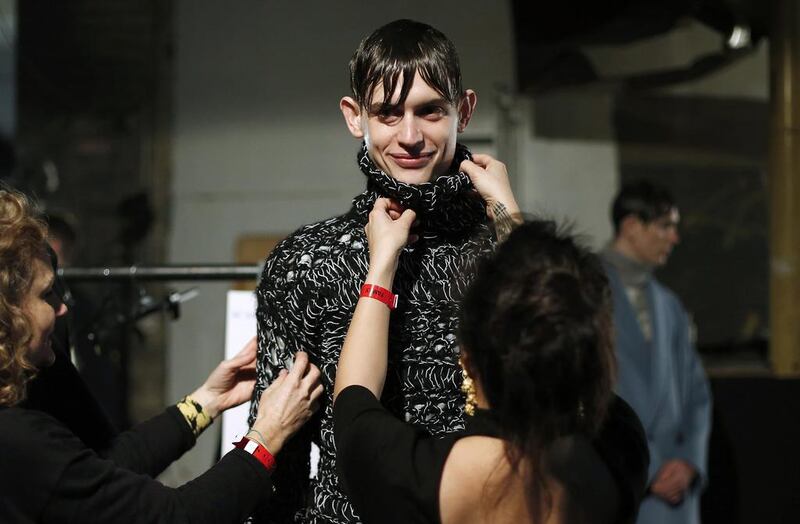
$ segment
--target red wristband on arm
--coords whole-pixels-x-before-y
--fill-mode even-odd
[[[398,295],[396,295],[387,289],[373,284],[364,284],[361,288],[360,297],[372,298],[380,301],[387,305],[391,311],[397,307],[398,301]]]
[[[276,467],[276,460],[274,457],[265,447],[255,440],[244,437],[243,436],[240,441],[233,443],[234,447],[241,449],[255,457],[267,469],[269,473],[272,473]]]

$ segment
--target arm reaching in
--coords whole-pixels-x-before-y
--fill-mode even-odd
[[[282,370],[270,386],[262,393],[256,418],[252,425],[250,436],[255,438],[273,454],[277,454],[289,438],[307,422],[319,406],[319,399],[323,392],[319,369],[308,361],[308,355],[300,350],[295,356],[295,360],[290,371]]]
[[[28,447],[31,454],[25,461],[42,470],[57,468],[59,473],[43,510],[44,520],[51,514],[54,520],[72,514],[80,522],[117,522],[129,520],[132,514],[141,522],[209,523],[241,522],[272,495],[272,481],[269,470],[253,456],[235,448],[204,474],[178,489],[169,488],[151,478],[195,443],[195,427],[178,405],[162,414],[121,435],[110,454],[105,459],[96,455],[64,427],[56,423],[50,425],[46,431],[34,431],[35,439]],[[309,363],[306,353],[299,351],[290,372],[283,371],[261,397],[253,427],[260,436],[250,435],[274,455],[279,453],[287,441],[310,417],[317,408],[322,389],[319,370]],[[198,413],[207,420],[251,397],[255,345],[251,341],[238,355],[219,364],[199,389],[191,396],[191,403],[200,406]]]
[[[361,385],[370,390],[379,399],[385,380],[387,366],[388,332],[390,309],[378,300],[362,297],[358,302],[340,356],[334,390],[334,401],[342,390],[351,385]],[[391,290],[400,253],[409,240],[409,231],[416,217],[414,211],[401,209],[389,199],[381,198],[376,201],[366,229],[369,244],[370,260],[369,268],[365,283],[382,287]]]
[[[482,154],[475,154],[472,161],[463,160],[459,168],[467,174],[481,197],[486,203],[488,216],[494,223],[496,233],[499,241],[504,240],[508,235],[521,221],[521,213],[511,188],[505,164],[488,155]]]
[[[319,406],[318,400],[323,391],[319,369],[309,362],[308,355],[301,351],[296,354],[291,371],[282,370],[276,379],[262,394],[258,406],[257,416],[251,427],[255,434],[261,435],[258,439],[271,453],[277,454],[284,444],[311,416]],[[191,398],[202,406],[204,411],[213,419],[226,410],[239,405],[251,398],[255,381],[256,339],[254,336],[239,353],[230,359],[222,361],[212,372],[202,386],[192,393]]]
[[[175,406],[180,417],[188,426],[193,438],[185,439],[181,432],[172,432],[161,435],[159,429],[166,416],[167,420],[174,418],[167,412],[140,424],[131,430],[121,433],[105,448],[97,451],[104,457],[114,461],[119,466],[136,472],[154,476],[158,475],[174,460],[194,444],[194,440],[208,427],[219,414],[250,399],[255,381],[255,364],[256,348],[255,339],[251,339],[238,354],[230,359],[222,361],[211,373],[201,386]]]
[[[256,339],[254,336],[243,348],[239,353],[230,359],[222,361],[212,372],[206,380],[190,397],[202,406],[204,411],[213,419],[226,410],[239,405],[251,398],[255,381]]]

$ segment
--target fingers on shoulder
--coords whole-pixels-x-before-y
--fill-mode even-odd
[[[319,369],[314,365],[310,364],[307,369],[307,370],[302,379],[301,384],[307,391],[311,391],[316,385],[320,383],[321,379],[321,373]]]
[[[289,372],[288,377],[294,381],[299,382],[305,374],[310,364],[309,361],[308,354],[303,351],[298,351],[294,357],[294,361]]]
[[[321,382],[318,382],[313,389],[310,394],[310,398],[312,402],[316,403],[318,400],[322,395],[324,391],[324,388]]]
[[[267,387],[265,391],[276,390],[274,389],[280,388],[283,383],[288,375],[288,371],[285,369],[281,369],[278,374]]]

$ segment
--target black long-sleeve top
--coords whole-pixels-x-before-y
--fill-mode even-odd
[[[420,523],[433,524],[440,522],[439,491],[445,463],[457,439],[477,435],[501,438],[500,428],[487,410],[477,410],[474,417],[468,417],[465,430],[436,438],[421,428],[403,422],[389,413],[372,392],[361,386],[355,385],[344,389],[337,398],[334,413],[334,429],[338,452],[337,462],[341,481],[366,524]],[[586,436],[575,435],[562,439],[560,443],[569,445],[547,451],[551,474],[564,486],[568,501],[567,509],[577,522],[632,524],[645,492],[649,459],[645,434],[635,413],[624,401],[617,397],[613,401],[607,418],[599,434],[591,440]]]
[[[104,450],[92,450],[63,424],[43,411],[15,407],[1,407],[0,412],[0,523],[29,523],[209,523],[242,522],[271,492],[271,481],[266,469],[253,456],[236,448],[200,477],[178,488],[167,487],[152,478],[194,445],[195,437],[178,409],[174,407],[128,431],[119,434]]]

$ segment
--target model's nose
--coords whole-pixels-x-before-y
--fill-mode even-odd
[[[412,116],[404,118],[401,124],[401,127],[399,131],[398,141],[403,145],[407,147],[412,147],[416,146],[423,141],[422,134],[416,118]]]

